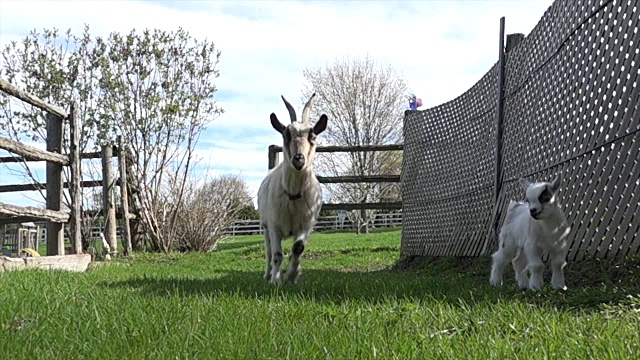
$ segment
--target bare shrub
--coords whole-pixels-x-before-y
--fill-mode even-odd
[[[201,185],[192,180],[186,185],[180,214],[175,222],[176,244],[176,251],[197,251],[208,252],[214,250],[219,242],[223,237],[223,231],[232,225],[234,221],[238,219],[241,212],[252,201],[246,182],[240,177],[233,175],[224,175],[213,179]]]

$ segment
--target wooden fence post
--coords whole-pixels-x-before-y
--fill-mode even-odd
[[[279,161],[278,157],[278,153],[276,150],[277,146],[275,145],[270,145],[268,149],[268,170],[271,170],[277,166]]]
[[[122,235],[124,251],[125,255],[130,255],[132,252],[132,246],[131,231],[129,219],[129,207],[127,190],[128,186],[126,159],[127,155],[126,146],[121,136],[118,136],[118,155],[120,182],[121,206],[123,229]]]
[[[46,209],[60,211],[61,207],[62,181],[62,165],[52,162],[46,161]],[[46,140],[46,150],[52,152],[61,153],[63,144],[63,119],[60,117],[51,113],[47,113],[46,118],[47,139]],[[62,223],[46,221],[47,237],[47,255],[51,256],[56,255],[64,255],[64,228]]]
[[[141,219],[141,215],[138,195],[139,189],[138,185],[132,180],[135,178],[134,165],[135,159],[130,149],[127,146],[124,150],[126,151],[125,164],[125,169],[127,180],[127,184],[126,188],[127,194],[127,198],[129,205],[128,214],[136,216],[130,216],[129,220],[132,246],[132,250],[136,251],[143,250],[143,246],[144,244],[140,235],[140,231],[142,227]]]
[[[24,241],[24,229],[23,229],[21,224],[18,224],[16,235],[16,253],[17,257],[21,257]]]
[[[38,225],[36,225],[36,234],[34,248],[36,252],[39,252],[40,236],[41,232],[40,230],[40,226]]]
[[[76,104],[72,102],[69,117],[70,139],[71,166],[70,193],[72,203],[71,207],[70,226],[70,236],[72,252],[79,255],[83,252],[81,231],[82,227],[81,220],[82,195],[81,184],[82,181],[81,172],[80,147],[79,142],[79,128],[76,113]]]
[[[524,34],[520,33],[515,33],[513,34],[508,34],[506,38],[506,44],[504,52],[508,53],[512,50],[523,40],[524,40]]]
[[[113,157],[113,145],[103,145],[101,149],[102,153],[102,169],[103,201],[103,209],[105,222],[104,227],[104,235],[110,248],[110,254],[114,257],[117,253],[116,222],[115,209],[114,189],[115,185],[112,156]]]

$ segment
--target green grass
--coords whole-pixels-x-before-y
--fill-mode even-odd
[[[435,259],[408,270],[393,269],[399,257],[400,232],[394,231],[365,235],[343,234],[314,234],[305,254],[301,283],[274,288],[262,279],[264,262],[261,237],[238,237],[220,246],[220,251],[208,254],[137,254],[130,260],[96,268],[84,274],[36,271],[0,273],[0,359],[374,359],[637,359],[640,353],[640,272],[636,261],[618,268],[602,263],[586,265],[569,264],[567,293],[546,289],[541,293],[524,292],[516,289],[510,272],[505,287],[497,290],[488,286],[489,259]],[[291,248],[291,240],[285,242],[285,253]]]

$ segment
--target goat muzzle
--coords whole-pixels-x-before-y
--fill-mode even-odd
[[[295,154],[292,158],[292,164],[296,170],[300,170],[304,167],[306,160],[304,155],[302,154]]]
[[[533,219],[538,220],[540,214],[542,212],[535,209],[530,209],[530,214]]]

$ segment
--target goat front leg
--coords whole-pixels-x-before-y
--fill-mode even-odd
[[[540,248],[534,243],[528,240],[525,244],[524,250],[527,261],[527,267],[530,273],[529,284],[529,290],[539,291],[542,287],[543,281],[543,276],[544,264],[542,261],[542,252]]]
[[[269,229],[269,237],[271,253],[271,278],[270,283],[276,285],[281,284],[281,277],[280,270],[283,260],[283,255],[281,242],[282,238],[275,229]]]
[[[264,280],[269,281],[271,277],[271,271],[272,267],[271,263],[272,259],[272,254],[269,234],[269,230],[265,227],[264,236],[265,236],[265,240],[264,244],[265,248],[266,266],[265,274],[264,275]]]
[[[564,268],[566,265],[566,251],[561,250],[559,251],[555,251],[550,254],[550,257],[552,272],[551,284],[554,289],[559,289],[566,290],[564,275]]]
[[[290,256],[289,262],[288,269],[285,276],[286,280],[296,284],[301,273],[301,261],[302,255],[305,249],[309,233],[305,232],[296,237],[292,247],[292,252]]]

